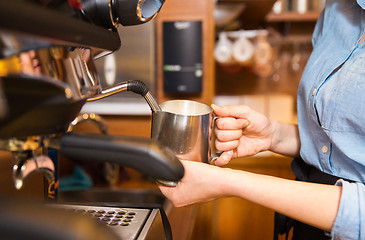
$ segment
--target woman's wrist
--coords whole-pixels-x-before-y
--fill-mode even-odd
[[[279,122],[275,120],[271,120],[270,122],[271,128],[269,138],[271,139],[271,143],[268,150],[274,152],[276,152],[277,147],[280,143],[283,140],[279,139],[281,138],[280,129],[280,124]]]
[[[300,143],[299,135],[298,126],[294,124],[289,124],[283,123],[273,120],[271,120],[271,144],[268,150],[277,153],[290,156],[297,156],[299,155]]]
[[[230,197],[234,195],[232,179],[232,171],[234,171],[233,169],[227,168],[220,168],[219,170],[220,172],[218,176],[217,175],[218,179],[215,180],[217,184],[216,186],[218,190],[219,195],[218,198]]]

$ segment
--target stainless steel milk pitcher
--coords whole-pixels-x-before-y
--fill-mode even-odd
[[[152,131],[151,138],[159,141],[163,145],[169,147],[176,155],[180,159],[184,160],[197,161],[206,163],[210,163],[211,159],[211,138],[212,134],[213,112],[211,107],[202,103],[186,100],[173,100],[164,102],[160,105],[161,111],[152,112]]]

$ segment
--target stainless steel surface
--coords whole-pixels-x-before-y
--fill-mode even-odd
[[[55,204],[54,207],[60,208],[90,215],[90,217],[98,219],[105,224],[122,240],[141,240],[145,238],[152,224],[154,219],[158,213],[158,210],[138,208],[96,206],[82,205]]]
[[[156,94],[156,65],[155,56],[156,36],[155,21],[153,20],[147,23],[130,27],[124,27],[119,36],[123,39],[123,45],[128,47],[122,49],[122,51],[117,51],[103,58],[97,59],[95,63],[101,85],[105,88],[115,85],[127,79],[138,79],[143,81],[148,87],[150,92],[155,96]],[[151,108],[146,104],[145,100],[138,95],[131,92],[125,92],[122,94],[115,94],[109,97],[97,101],[87,102],[84,106],[82,111],[96,113],[104,115],[151,115]]]
[[[148,208],[151,212],[145,222],[145,224],[141,230],[137,239],[158,239],[167,239],[166,236],[161,238],[150,238],[150,232],[151,225],[158,225],[157,228],[163,227],[163,224],[159,218],[159,212],[158,208],[163,208],[167,214],[171,209],[171,204],[162,194],[158,189],[119,189],[97,188],[92,188],[94,189],[79,191],[75,191],[59,192],[58,197],[59,204],[64,205],[71,205],[75,204],[88,206],[91,205],[104,205],[106,202],[110,206],[114,206],[114,204],[118,206],[123,206],[123,209],[129,210],[129,209],[138,207],[143,209]],[[161,228],[159,232],[164,231]],[[126,231],[130,231],[128,228]]]
[[[173,100],[162,103],[160,106],[162,110],[152,114],[152,139],[158,140],[161,144],[170,148],[176,155],[179,159],[209,163],[210,161],[213,114],[212,109],[210,106],[197,102],[185,100]]]
[[[138,18],[141,22],[145,22],[149,21],[155,17],[161,8],[163,4],[164,0],[163,1],[159,0],[138,0],[137,8],[136,10]]]
[[[145,99],[149,105],[153,113],[156,113],[162,111],[162,110],[158,104],[155,99],[151,94],[149,91],[145,96]]]
[[[88,98],[101,92],[101,87],[98,80],[94,65],[92,54],[90,49],[77,48],[73,49],[62,47],[49,47],[22,52],[8,58],[0,59],[0,67],[1,65],[0,77],[12,75],[24,75],[36,78],[48,78],[59,82],[65,88],[65,93],[68,97],[70,99],[76,100]]]
[[[171,240],[165,235],[164,223],[160,213],[161,210],[157,209],[152,209],[151,214],[147,221],[146,220],[145,226],[141,231],[139,239],[150,240],[154,240],[159,239],[164,240],[162,239]]]
[[[113,1],[117,7],[113,9],[117,14],[119,22],[123,25],[126,26],[140,24],[147,22],[154,18],[160,10],[165,1],[166,0],[127,0],[129,1],[121,0]],[[120,7],[117,6],[120,5]]]
[[[84,114],[79,114],[69,126],[68,131],[69,132],[73,131],[74,128],[78,125],[86,121],[90,121],[94,123],[95,123],[102,134],[108,134],[108,130],[106,121],[100,116],[96,114],[92,113],[82,113]]]
[[[105,98],[106,97],[113,95],[117,93],[119,93],[123,91],[126,91],[128,86],[127,82],[123,82],[116,85],[109,87],[105,89],[101,90],[101,92],[95,96],[88,98],[88,101],[93,101]]]
[[[80,48],[51,47],[49,48],[43,48],[22,52],[16,55],[6,58],[0,59],[0,77],[12,75],[25,75],[36,78],[51,78],[57,81],[65,83],[65,91],[69,98],[78,99],[83,99],[87,98],[90,102],[96,100],[127,90],[128,82],[123,82],[102,90],[95,67],[92,53],[90,49]]]
[[[41,137],[29,137],[24,139],[19,139],[15,138],[4,140],[0,140],[0,150],[12,151],[14,165],[13,166],[12,174],[15,187],[18,190],[22,188],[27,178],[32,175],[36,173],[41,173],[48,181],[48,197],[54,198],[55,171],[55,167],[53,162],[48,156],[41,154],[35,153],[40,151],[44,146],[48,145],[48,139]]]
[[[106,97],[128,90],[128,85],[131,83],[129,82],[123,82],[116,85],[109,87],[105,89],[101,90],[101,92],[95,96],[88,98],[87,101],[89,101],[89,102],[105,98]],[[150,107],[153,113],[154,112],[162,110],[160,108],[160,107],[150,92],[148,91],[144,97],[147,103]]]
[[[69,99],[76,100],[82,100],[95,101],[121,92],[130,90],[129,87],[139,81],[130,81],[122,82],[108,88],[102,89],[96,70],[92,53],[90,49],[77,48],[73,49],[62,47],[52,47],[48,48],[44,48],[22,52],[17,55],[8,58],[0,59],[0,77],[12,75],[24,75],[35,78],[47,78],[52,79],[62,85],[66,95]],[[159,110],[158,105],[142,81],[140,87],[145,87],[147,94],[143,95],[153,112]]]
[[[20,240],[35,240],[48,239],[69,240],[73,239],[84,240],[116,240],[121,239],[115,235],[111,229],[98,221],[84,214],[79,214],[72,211],[67,211],[50,207],[42,203],[32,201],[23,197],[22,199],[16,198],[7,199],[1,198],[0,221],[1,240],[11,240],[15,239]]]
[[[163,185],[171,187],[176,187],[178,184],[178,182],[174,181],[168,181],[159,179],[155,179],[156,182]]]
[[[36,150],[41,148],[47,141],[47,139],[39,136],[31,136],[33,137],[28,137],[24,139],[10,138],[12,139],[0,139],[0,149],[3,150],[15,152],[31,150]]]

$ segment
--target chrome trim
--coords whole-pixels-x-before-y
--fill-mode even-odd
[[[109,13],[110,21],[115,29],[117,29],[117,28],[119,24],[119,19],[117,18],[114,19],[112,8],[112,0],[110,0],[108,1]]]
[[[161,7],[151,16],[147,18],[143,17],[143,15],[141,10],[142,4],[146,1],[144,0],[139,0],[137,5],[136,12],[138,19],[142,22],[147,22],[154,18],[159,12],[161,8]]]
[[[27,153],[23,152],[13,152],[13,155],[15,162],[13,166],[13,178],[16,190],[20,190],[23,186],[25,180],[31,175],[35,173],[39,173],[43,174],[48,181],[49,185],[49,193],[51,188],[53,188],[55,180],[55,173],[54,175],[55,167],[53,161],[48,157],[44,155],[34,155],[29,158]]]
[[[101,99],[112,95],[120,92],[128,90],[127,89],[128,84],[127,82],[123,82],[121,83],[116,85],[102,90],[98,95],[88,98],[87,101],[93,101]]]
[[[106,97],[113,95],[120,92],[127,91],[129,82],[127,81],[125,82],[123,82],[116,85],[102,90],[101,93],[93,97],[88,98],[87,101],[94,101],[99,100]],[[153,113],[157,113],[155,112],[161,111],[161,109],[159,105],[154,98],[150,92],[148,91],[145,96],[143,96],[146,101],[150,107]]]
[[[162,110],[159,105],[151,94],[150,92],[147,92],[146,96],[144,97],[151,109],[153,113],[155,113],[159,111],[163,111]]]
[[[92,113],[82,113],[84,114],[79,114],[71,123],[68,128],[67,132],[69,132],[73,131],[74,127],[81,123],[85,121],[91,121],[97,125],[102,134],[108,134],[108,129],[106,121],[100,116],[96,114]]]
[[[54,81],[59,81],[65,89],[65,94],[67,98],[75,100],[82,100],[95,95],[101,92],[101,87],[97,75],[95,66],[93,60],[91,49],[83,48],[77,48],[73,49],[64,47],[50,47],[30,50],[16,54],[7,58],[0,59],[0,77],[19,75],[27,76],[37,78],[48,78]]]
[[[29,150],[33,151],[39,149],[44,146],[44,140],[42,137],[38,136],[30,136],[32,137],[28,137],[25,139],[21,139],[13,138],[4,140],[0,140],[0,149],[3,150],[15,152],[16,151],[25,151]]]

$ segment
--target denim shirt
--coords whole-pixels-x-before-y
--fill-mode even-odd
[[[356,182],[352,183],[345,180],[340,180],[336,183],[342,186],[342,192],[339,210],[331,234],[333,239],[365,239],[365,106],[365,43],[358,45],[365,29],[365,0],[327,0],[325,8],[317,22],[313,35],[313,51],[308,61],[298,89],[298,121],[301,143],[300,154],[304,161],[327,173]]]

